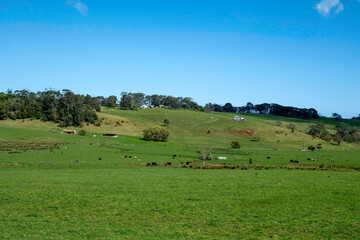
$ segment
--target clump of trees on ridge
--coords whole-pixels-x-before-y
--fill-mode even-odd
[[[336,142],[339,146],[342,141],[344,141],[350,143],[356,142],[356,143],[360,142],[360,133],[358,128],[342,122],[339,124],[334,128],[335,132],[334,134],[329,133],[326,128],[324,124],[320,123],[312,124],[307,132],[308,134],[326,141],[332,141]]]
[[[53,121],[64,127],[69,126],[81,126],[83,122],[94,123],[98,118],[96,112],[101,110],[99,98],[94,98],[89,95],[84,96],[84,95],[75,94],[71,91],[67,89],[61,90],[63,91],[47,90],[35,93],[25,90],[20,90],[13,92],[10,90],[6,93],[0,93],[0,120],[9,118],[14,120],[17,119],[24,119],[28,118],[35,119],[40,119],[43,121]]]
[[[318,119],[319,117],[318,111],[310,107],[309,109],[305,108],[299,108],[288,106],[283,106],[278,104],[274,104],[264,103],[255,105],[249,102],[244,106],[238,107],[234,107],[231,103],[227,103],[223,106],[216,104],[209,103],[205,105],[206,112],[207,111],[223,112],[242,113],[267,114],[285,117],[297,118],[310,120],[311,119]]]

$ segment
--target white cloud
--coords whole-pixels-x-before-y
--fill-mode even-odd
[[[317,3],[315,7],[314,7],[323,17],[327,17],[333,14],[337,14],[344,10],[344,7],[340,0],[322,0],[321,2]]]
[[[66,4],[67,6],[75,8],[80,14],[84,16],[88,16],[88,9],[86,5],[87,4],[85,4],[81,2],[79,2],[67,1]]]

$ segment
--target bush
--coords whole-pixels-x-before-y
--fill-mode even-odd
[[[170,134],[170,132],[166,129],[159,127],[152,127],[154,128],[149,128],[144,130],[143,132],[143,136],[144,140],[151,141],[149,140],[158,141],[162,141],[162,142],[166,141]]]
[[[313,151],[315,150],[315,147],[313,146],[308,146],[308,150]]]
[[[292,123],[291,123],[287,125],[287,128],[291,130],[292,132],[293,134],[296,128],[296,125]]]
[[[166,118],[163,122],[165,126],[168,126],[170,123],[170,121]]]
[[[86,135],[86,130],[82,129],[79,131],[79,135],[83,136]]]
[[[100,127],[102,122],[102,120],[98,120],[96,121],[95,121],[94,125],[98,127]]]
[[[231,147],[234,148],[238,148],[239,149],[241,147],[238,141],[234,141],[231,143]]]
[[[260,141],[261,137],[260,139],[260,136],[256,135],[250,140],[253,141]]]

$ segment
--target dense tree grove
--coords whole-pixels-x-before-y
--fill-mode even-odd
[[[268,114],[279,116],[296,118],[305,119],[318,119],[319,117],[317,110],[310,108],[309,109],[284,106],[277,104],[270,104],[266,103],[255,105],[249,102],[245,106],[239,107],[234,107],[231,103],[227,103],[223,106],[216,104],[209,103],[205,105],[206,112],[207,111],[223,112],[244,113]]]
[[[142,93],[133,93],[121,92],[120,109],[129,109],[133,110],[139,108],[143,105],[146,105],[154,107],[163,107],[173,109],[177,109],[200,110],[204,109],[192,100],[194,99],[188,97],[182,98],[184,97],[177,97],[162,95],[152,94],[154,95],[146,95]]]
[[[61,91],[63,92],[52,90],[47,90],[35,93],[25,90],[18,90],[14,92],[9,90],[5,93],[0,93],[0,120],[9,118],[14,120],[17,119],[24,119],[28,118],[35,119],[40,119],[43,121],[52,121],[60,124],[60,126],[80,126],[84,122],[94,123],[98,118],[96,112],[101,110],[99,98],[93,98],[89,95],[78,95],[67,89]]]
[[[339,146],[342,141],[344,141],[350,143],[356,142],[360,142],[360,133],[358,128],[342,122],[334,128],[335,132],[334,134],[330,134],[327,130],[324,124],[320,123],[318,123],[311,125],[310,126],[308,133],[314,137],[317,137],[322,139],[326,141],[332,141],[336,142]]]

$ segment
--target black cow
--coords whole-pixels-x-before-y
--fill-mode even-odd
[[[151,166],[157,166],[159,165],[155,162],[153,162],[152,161]]]

